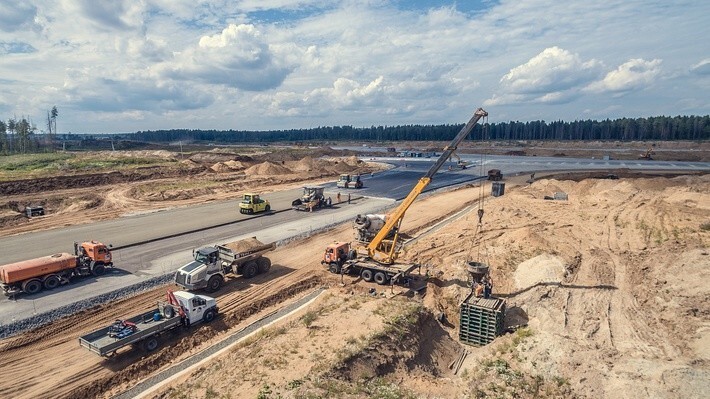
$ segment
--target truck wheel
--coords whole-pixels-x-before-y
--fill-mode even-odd
[[[153,336],[154,337],[150,337],[145,340],[143,345],[144,349],[148,352],[150,352],[154,350],[158,347],[158,342],[157,338]]]
[[[351,249],[348,253],[348,258],[349,260],[353,260],[357,258],[357,251],[355,249]]]
[[[223,282],[223,278],[219,275],[216,275],[211,277],[208,281],[207,287],[207,291],[212,292],[214,292],[218,290],[221,286]]]
[[[59,286],[60,284],[60,278],[56,275],[50,275],[45,278],[43,284],[45,289],[51,290]]]
[[[361,276],[363,280],[367,282],[371,282],[373,278],[373,274],[371,270],[367,269],[365,269],[361,272]]]
[[[42,290],[42,283],[38,280],[34,279],[25,282],[22,287],[24,292],[27,294],[35,294]]]
[[[340,273],[339,266],[336,262],[333,262],[329,264],[329,271],[334,274],[338,274]]]
[[[256,263],[257,262],[251,261],[244,265],[243,272],[243,276],[248,279],[252,278],[256,275],[258,271],[258,267]]]
[[[214,320],[215,318],[215,312],[211,309],[205,312],[203,316],[203,321],[204,323],[208,323]]]
[[[104,274],[105,272],[105,268],[103,264],[95,264],[91,269],[91,273],[95,276],[100,276]]]
[[[173,307],[169,305],[165,305],[163,308],[163,315],[166,319],[170,319],[174,317],[175,315],[175,310]]]
[[[387,281],[387,276],[382,272],[376,272],[374,276],[374,280],[377,284],[381,285],[385,285]]]
[[[265,212],[269,212],[271,209],[270,205],[266,205],[265,210]]]
[[[258,269],[258,273],[265,273],[269,271],[271,266],[271,262],[269,258],[263,257],[259,257],[256,261]]]

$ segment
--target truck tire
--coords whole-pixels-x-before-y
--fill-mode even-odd
[[[374,280],[377,284],[381,285],[385,285],[387,282],[387,277],[385,273],[383,272],[376,272],[374,276]]]
[[[363,280],[367,282],[371,282],[373,278],[373,272],[369,269],[363,269],[361,273],[361,276]]]
[[[271,209],[270,205],[266,205],[265,210],[265,212],[269,212]]]
[[[257,273],[258,271],[258,267],[255,261],[248,261],[244,266],[242,275],[247,279],[253,278]]]
[[[357,251],[355,249],[351,249],[348,253],[348,258],[349,260],[353,260],[357,258]]]
[[[214,292],[218,290],[221,286],[223,282],[223,280],[222,276],[218,275],[214,275],[208,280],[207,287],[207,291],[210,292]]]
[[[175,310],[173,307],[169,305],[165,305],[163,308],[163,315],[166,319],[170,319],[174,317],[175,315]]]
[[[156,337],[152,336],[144,340],[143,347],[147,352],[150,352],[158,348],[158,341]]]
[[[258,273],[265,273],[269,271],[271,266],[271,262],[269,258],[263,257],[259,257],[256,261],[258,269]]]
[[[336,262],[332,262],[329,266],[329,271],[334,274],[340,274],[341,270],[341,269],[340,265]]]
[[[42,284],[40,280],[34,279],[26,281],[22,284],[22,288],[25,293],[28,294],[35,294],[41,291],[42,289]]]
[[[50,290],[56,288],[60,285],[61,281],[58,275],[50,275],[44,278],[43,285],[45,289]]]
[[[91,270],[92,275],[96,276],[100,276],[104,274],[105,274],[105,267],[104,265],[99,263],[100,264],[96,264],[92,265]]]
[[[209,323],[214,320],[216,315],[214,311],[215,310],[210,309],[205,312],[203,316],[203,322],[205,323]]]

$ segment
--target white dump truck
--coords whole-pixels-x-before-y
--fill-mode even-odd
[[[258,274],[267,272],[271,266],[271,260],[263,255],[275,248],[275,243],[265,244],[256,239],[256,237],[249,238],[224,244],[201,248],[193,251],[193,260],[176,271],[175,278],[175,283],[180,287],[187,290],[205,289],[211,293],[219,289],[228,275],[240,275],[246,278],[251,278]]]
[[[182,326],[187,327],[199,322],[211,322],[218,315],[218,308],[214,298],[181,291],[168,291],[167,302],[159,301],[156,308],[136,316],[125,319],[118,319],[111,325],[89,333],[79,338],[80,345],[92,352],[105,357],[110,357],[118,350],[129,345],[140,347],[147,351],[154,351],[159,345],[159,337],[166,332]]]

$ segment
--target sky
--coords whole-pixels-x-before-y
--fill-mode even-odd
[[[341,125],[360,127],[418,124],[455,124],[467,122],[479,106],[489,112],[489,122],[572,120],[710,114],[710,1],[704,0],[499,0],[419,1],[385,0],[0,0],[0,120],[28,117],[40,132],[47,129],[47,112],[56,105],[58,133],[116,133],[164,129],[271,130]]]

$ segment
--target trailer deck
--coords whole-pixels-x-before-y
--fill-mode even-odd
[[[181,318],[177,314],[177,310],[173,311],[174,316],[169,318],[164,316],[162,312],[158,309],[154,309],[140,315],[132,317],[123,321],[135,324],[135,331],[124,336],[112,337],[110,333],[113,327],[109,326],[83,336],[79,338],[80,345],[93,352],[101,356],[108,356],[112,354],[117,350],[128,345],[138,342],[146,338],[160,333],[166,330],[171,329],[182,322]],[[156,321],[154,317],[156,313],[160,313],[160,318]]]

